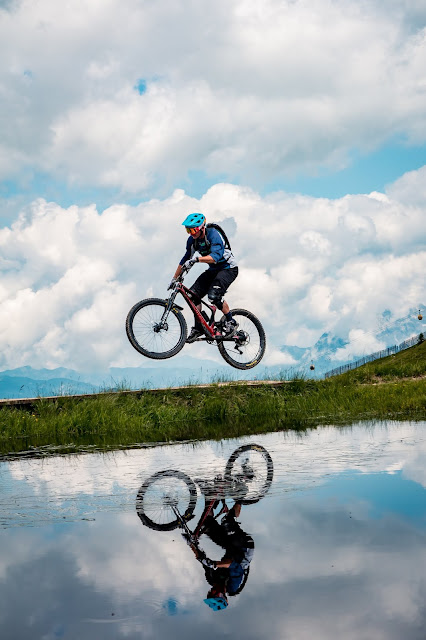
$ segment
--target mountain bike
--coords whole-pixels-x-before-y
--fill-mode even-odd
[[[265,332],[258,318],[249,311],[242,309],[233,309],[232,314],[239,326],[234,335],[226,337],[223,333],[225,319],[224,315],[219,321],[215,321],[216,306],[200,301],[209,311],[199,310],[193,300],[191,291],[183,283],[184,277],[189,269],[184,269],[173,285],[169,299],[149,298],[136,303],[129,312],[126,319],[126,333],[131,344],[141,354],[152,359],[166,359],[172,357],[182,350],[187,338],[187,324],[182,312],[183,308],[175,303],[176,295],[181,294],[192,311],[197,323],[202,326],[203,335],[196,341],[204,341],[210,344],[216,344],[221,355],[227,363],[238,369],[247,370],[257,365],[264,355],[266,344]]]
[[[273,477],[273,462],[269,453],[262,445],[248,444],[240,447],[234,451],[227,462],[223,476],[216,476],[213,482],[203,479],[193,480],[183,472],[175,470],[160,471],[149,477],[139,489],[136,500],[136,511],[142,523],[152,529],[159,531],[169,531],[179,527],[188,535],[191,543],[196,545],[203,530],[204,522],[209,515],[213,515],[213,511],[220,500],[223,505],[221,511],[214,516],[215,518],[227,511],[226,500],[228,498],[246,505],[257,502],[266,495],[271,485]],[[198,497],[197,485],[205,499],[205,507],[199,521],[192,531],[187,524],[193,517]]]

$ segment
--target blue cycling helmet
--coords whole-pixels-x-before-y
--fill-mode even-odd
[[[196,212],[197,213],[192,213],[188,215],[182,223],[182,225],[188,228],[199,227],[200,227],[206,222],[206,218],[205,217],[202,213]]]
[[[226,598],[224,597],[212,597],[210,598],[204,599],[204,601],[209,607],[215,611],[223,610],[224,609],[228,607],[228,602]]]

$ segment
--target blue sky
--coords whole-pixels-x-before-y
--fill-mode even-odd
[[[3,96],[1,113],[4,130],[0,166],[0,194],[5,198],[29,199],[42,196],[64,205],[102,203],[101,208],[116,201],[134,203],[154,197],[166,197],[176,186],[199,198],[209,187],[221,181],[252,187],[263,195],[279,189],[325,198],[383,190],[387,184],[425,164],[426,135],[424,119],[424,35],[426,11],[412,2],[409,8],[403,0],[377,1],[361,7],[347,0],[287,3],[270,0],[252,5],[237,0],[227,3],[222,0],[203,14],[186,1],[163,3],[161,7],[142,6],[135,0],[115,1],[103,8],[91,1],[84,7],[76,0],[61,14],[52,0],[43,0],[35,6],[27,1],[7,4],[0,14],[0,27],[3,38]]]
[[[349,155],[348,166],[338,171],[328,170],[320,170],[317,175],[301,175],[291,179],[284,179],[268,185],[268,190],[281,189],[298,192],[320,198],[340,198],[347,194],[363,194],[375,191],[384,192],[387,185],[393,182],[407,172],[419,169],[426,164],[426,145],[418,146],[411,146],[405,143],[391,140],[383,146],[369,153],[362,152],[354,148],[350,150]]]
[[[125,350],[121,324],[127,308],[141,295],[161,294],[183,252],[179,235],[182,218],[191,210],[203,210],[209,219],[229,224],[242,273],[233,287],[233,304],[245,305],[263,317],[270,341],[270,363],[282,362],[281,345],[311,346],[326,330],[347,340],[354,327],[367,333],[362,349],[376,350],[382,346],[369,338],[385,308],[398,318],[424,303],[426,170],[426,11],[422,3],[393,0],[361,4],[346,0],[261,1],[225,0],[197,5],[188,0],[141,3],[137,0],[72,1],[63,8],[55,0],[21,1],[0,6],[0,272],[0,368],[28,365],[89,367],[88,359],[100,367],[136,365],[139,359]],[[117,311],[116,324],[104,344],[96,319],[112,303]],[[10,334],[10,319],[30,309],[37,321]],[[265,220],[274,231],[266,235]]]
[[[374,191],[385,192],[387,186],[406,173],[416,170],[426,165],[426,145],[415,146],[401,140],[391,140],[383,146],[369,153],[354,149],[348,152],[347,166],[341,169],[319,169],[316,174],[301,172],[293,176],[284,175],[269,182],[257,185],[257,189],[263,196],[280,190],[312,196],[316,198],[341,198],[348,194],[365,194]],[[5,180],[0,185],[0,197],[4,202],[18,202],[17,206],[11,209],[8,217],[4,216],[3,224],[10,223],[19,211],[19,206],[40,197],[54,201],[66,208],[74,204],[84,206],[95,203],[100,211],[117,202],[124,202],[133,206],[158,194],[154,191],[144,196],[124,193],[118,188],[102,188],[91,186],[84,187],[71,185],[64,180],[60,181],[52,178],[49,174],[36,173],[23,184],[15,180]],[[188,170],[186,177],[176,181],[175,188],[182,188],[189,195],[199,199],[211,187],[220,182],[227,182],[230,177],[224,174],[209,175],[204,171]],[[237,176],[233,176],[236,183],[240,183]]]

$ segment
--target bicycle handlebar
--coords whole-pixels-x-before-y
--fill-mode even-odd
[[[175,282],[173,287],[169,285],[168,290],[176,288],[175,287],[177,282],[183,282],[184,278],[184,277],[190,270],[198,260],[197,258],[193,263],[188,266],[186,266],[188,262],[192,262],[189,260],[181,266],[181,273],[175,279],[174,277]]]

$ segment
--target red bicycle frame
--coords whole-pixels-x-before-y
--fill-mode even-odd
[[[192,532],[189,528],[185,520],[175,507],[173,509],[180,524],[193,541],[196,546],[198,544],[198,540],[202,532],[203,526],[208,516],[212,514],[216,504],[221,499],[225,507],[226,505],[225,501],[217,495],[211,498],[206,504],[194,531]],[[216,519],[223,513],[224,507],[222,509],[218,514],[212,516]]]
[[[215,329],[215,313],[218,308],[214,305],[210,305],[201,300],[201,304],[203,304],[210,309],[211,313],[210,324],[206,321],[202,313],[194,303],[191,297],[191,291],[180,282],[176,286],[175,292],[182,295],[193,312],[198,321],[203,327],[207,333],[211,336],[210,340],[214,340],[219,337],[222,338],[222,334]]]

